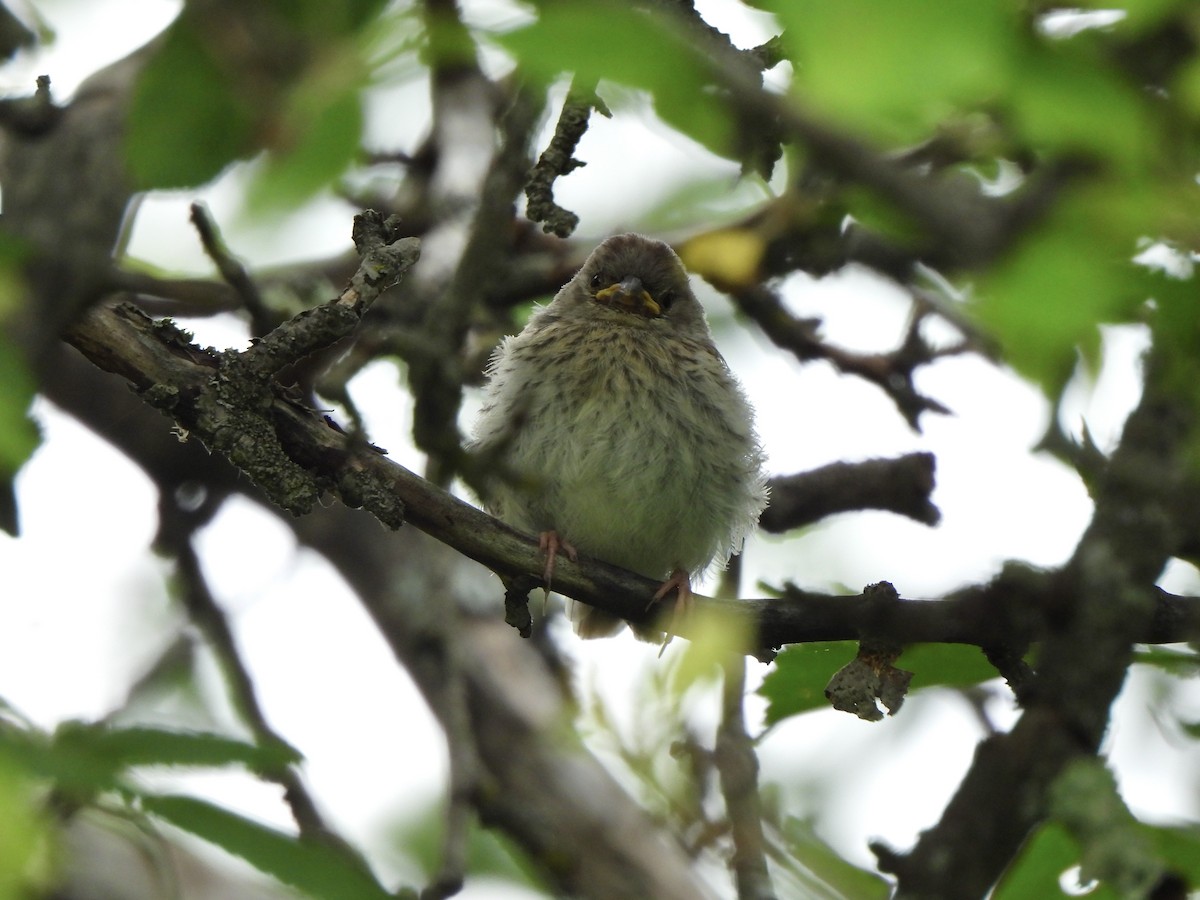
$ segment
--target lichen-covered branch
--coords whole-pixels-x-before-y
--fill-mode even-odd
[[[558,205],[554,199],[554,181],[585,165],[573,155],[580,140],[586,132],[591,112],[595,108],[604,115],[611,115],[594,92],[594,87],[584,89],[575,81],[563,104],[552,138],[530,173],[525,189],[527,203],[526,214],[533,221],[542,223],[544,231],[565,239],[572,234],[579,221],[578,215]]]

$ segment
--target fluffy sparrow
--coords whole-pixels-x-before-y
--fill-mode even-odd
[[[677,615],[690,601],[690,578],[739,551],[767,502],[762,455],[747,399],[714,344],[706,319],[678,257],[668,245],[633,233],[605,239],[548,306],[538,309],[520,334],[506,338],[491,359],[482,410],[474,431],[473,450],[496,453],[514,478],[497,479],[486,502],[490,510],[509,524],[538,534],[546,556],[545,583],[550,583],[559,551],[574,559],[577,551],[656,579],[667,578],[654,600],[678,590]],[[620,629],[620,619],[577,603],[571,613],[581,636],[599,638]]]

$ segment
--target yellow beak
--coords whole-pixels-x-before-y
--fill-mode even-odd
[[[596,292],[594,299],[603,305],[640,315],[647,318],[653,318],[661,315],[661,307],[644,287],[640,279],[630,276],[617,283]]]

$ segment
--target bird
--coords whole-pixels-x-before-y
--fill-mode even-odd
[[[558,555],[587,555],[663,582],[651,603],[677,592],[676,617],[688,614],[692,580],[740,550],[768,501],[763,452],[747,396],[716,347],[702,306],[692,289],[683,263],[667,243],[631,232],[606,238],[547,306],[536,308],[523,329],[500,342],[487,367],[482,404],[468,449],[492,457],[506,475],[492,479],[483,502],[487,510],[512,526],[537,534],[546,559],[543,580],[548,593]],[[581,638],[602,637],[617,633],[624,623],[612,614],[583,604],[572,604],[570,615]]]

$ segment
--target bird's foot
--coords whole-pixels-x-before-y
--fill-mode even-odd
[[[539,532],[539,550],[545,554],[546,560],[543,575],[544,591],[549,594],[558,553],[563,552],[573,563],[578,559],[577,549],[567,541],[559,537],[558,533],[553,530]]]
[[[693,605],[692,600],[693,596],[690,584],[690,573],[678,567],[665,582],[661,585],[647,605],[647,611],[655,604],[669,596],[671,592],[676,591],[677,595],[673,615],[659,652],[660,656],[673,637],[676,631],[676,624],[689,616]]]

